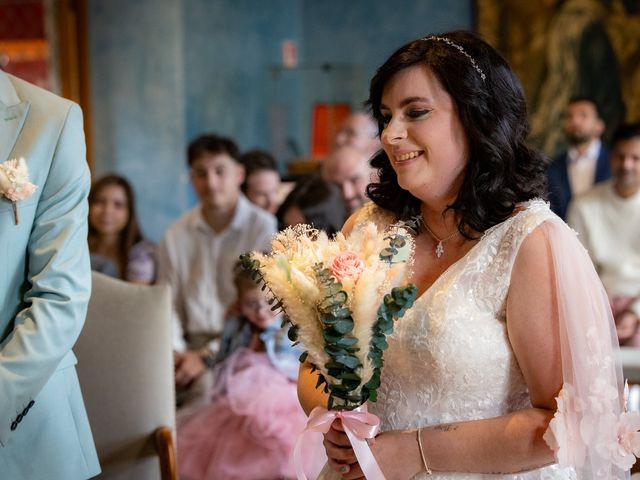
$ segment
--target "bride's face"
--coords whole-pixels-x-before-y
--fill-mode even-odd
[[[426,66],[413,66],[396,73],[384,87],[380,109],[385,123],[381,136],[383,146],[397,175],[399,185],[410,192],[416,197],[426,202],[451,203],[457,196],[463,180],[468,158],[468,142],[453,99],[442,86],[436,76]]]

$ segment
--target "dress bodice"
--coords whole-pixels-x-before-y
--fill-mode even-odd
[[[553,215],[545,201],[535,200],[526,203],[518,213],[486,231],[476,245],[463,257],[451,266],[419,297],[411,310],[396,322],[393,334],[388,337],[389,349],[385,351],[381,386],[378,391],[378,401],[369,405],[369,410],[380,417],[383,431],[501,416],[530,406],[528,390],[507,335],[506,302],[512,269],[520,246],[528,234]],[[567,479],[573,477],[567,472],[561,472],[555,465],[543,469],[514,475],[436,474],[423,478],[436,479]],[[382,215],[374,208],[369,208],[363,218],[381,223]]]

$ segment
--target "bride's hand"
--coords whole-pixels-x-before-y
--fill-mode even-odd
[[[331,428],[324,436],[324,446],[327,454],[329,466],[343,478],[347,480],[359,480],[365,478],[357,462],[357,459],[346,434],[344,430],[340,419],[336,419],[332,424]]]
[[[423,470],[414,431],[391,431],[380,434],[369,444],[375,459],[387,480],[405,480],[412,477]],[[325,436],[325,446],[331,468],[347,480],[359,480],[365,478],[340,422],[336,420],[331,429]]]
[[[379,434],[370,445],[371,450],[386,480],[405,480],[413,477],[422,470],[422,465],[417,446],[417,441],[415,432],[403,431],[390,431]]]

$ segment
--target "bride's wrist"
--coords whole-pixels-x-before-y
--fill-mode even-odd
[[[407,474],[407,478],[412,478],[416,475],[425,471],[417,440],[417,430],[413,429],[398,432],[400,437],[396,443],[396,458],[401,459],[405,467]]]

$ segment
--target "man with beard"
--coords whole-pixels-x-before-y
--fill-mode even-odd
[[[602,143],[600,138],[605,129],[605,125],[600,116],[597,104],[592,99],[583,97],[575,97],[570,100],[565,116],[563,128],[569,144],[569,149],[555,157],[549,169],[549,198],[552,210],[565,220],[568,205],[572,198],[587,192],[597,183],[610,178],[611,174],[608,159],[608,151]]]
[[[614,134],[610,159],[614,179],[602,183],[571,203],[568,214],[568,222],[579,234],[579,238],[588,251],[610,298],[620,345],[640,346],[640,333],[638,329],[640,318],[640,124],[621,125]]]

